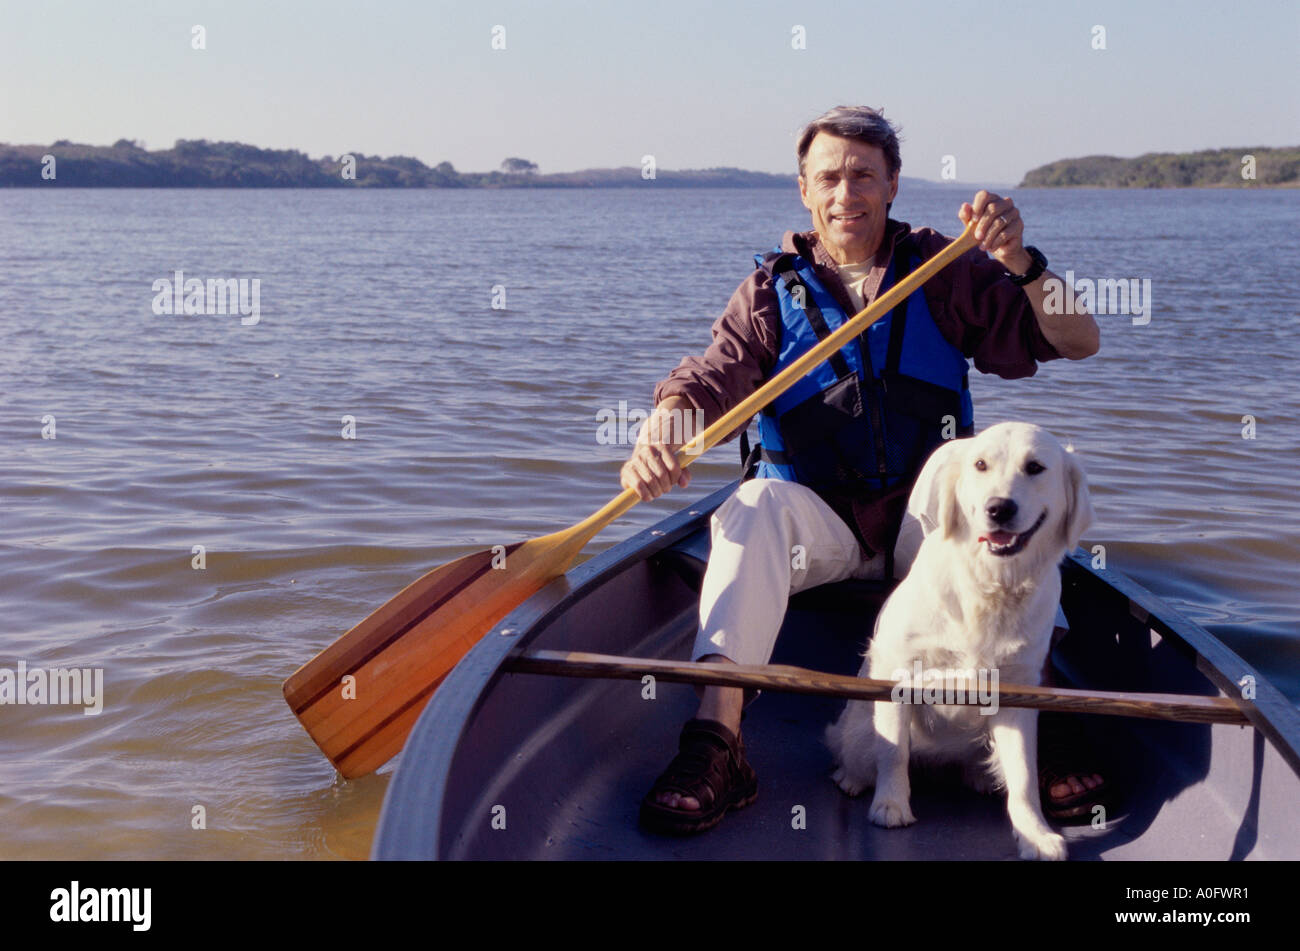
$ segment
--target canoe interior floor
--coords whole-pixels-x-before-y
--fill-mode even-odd
[[[696,711],[693,687],[658,683],[654,701],[642,699],[642,684],[634,681],[580,681],[508,673],[496,691],[495,708],[514,704],[514,713],[559,702],[569,707],[564,715],[549,717],[515,748],[514,765],[498,771],[461,804],[468,814],[453,842],[444,841],[449,857],[581,859],[1017,859],[1017,852],[1002,796],[982,796],[960,785],[953,776],[913,771],[913,808],[918,823],[904,829],[881,829],[866,818],[871,794],[849,799],[830,780],[831,757],[822,740],[823,729],[842,710],[843,700],[769,692],[750,704],[742,727],[749,759],[759,775],[759,799],[705,834],[686,838],[665,838],[643,832],[637,826],[638,803],[675,752],[680,727]],[[773,661],[855,675],[878,603],[824,597],[792,599]],[[643,656],[688,657],[696,626],[692,604],[634,651]],[[1085,826],[1063,828],[1073,859],[1095,858],[1124,834],[1122,823],[1112,822],[1105,832]],[[505,828],[493,828],[487,818],[497,806],[504,808]],[[547,681],[555,692],[550,698],[537,697],[538,681]],[[502,713],[479,711],[505,728]],[[515,701],[503,699],[517,689]]]

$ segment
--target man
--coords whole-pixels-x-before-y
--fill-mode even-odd
[[[712,517],[712,549],[701,592],[700,625],[692,659],[720,663],[767,663],[791,592],[836,580],[901,576],[919,544],[919,512],[899,538],[906,498],[926,457],[943,439],[970,434],[973,421],[965,378],[968,356],[979,370],[1010,378],[1030,376],[1044,359],[1089,357],[1099,349],[1099,328],[1089,314],[1049,314],[1044,307],[1046,260],[1022,242],[1024,223],[1012,200],[982,190],[958,210],[963,224],[976,219],[979,247],[950,264],[889,315],[806,377],[759,416],[758,471]],[[897,135],[881,113],[865,107],[836,107],[807,125],[798,140],[799,189],[814,231],[785,234],[780,252],[756,257],[759,267],[739,287],[713,329],[714,341],[702,357],[687,357],[655,390],[656,407],[620,477],[646,501],[690,481],[673,454],[691,434],[668,425],[699,410],[709,424],[948,242],[948,237],[887,218],[901,167]],[[745,760],[739,730],[746,694],[741,688],[704,687],[697,716],[683,729],[679,752],[642,803],[641,824],[655,831],[686,834],[709,828],[756,796],[756,776]],[[1048,815],[1081,808],[1102,779],[1090,770],[1071,775],[1049,763],[1052,779],[1043,804]],[[797,568],[790,551],[797,543],[804,554]]]

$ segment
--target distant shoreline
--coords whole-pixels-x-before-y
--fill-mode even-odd
[[[149,151],[125,139],[106,147],[59,141],[49,146],[0,144],[0,187],[147,188],[369,188],[509,189],[524,188],[579,189],[602,188],[794,188],[796,174],[777,174],[730,167],[678,170],[658,169],[650,156],[643,165],[544,174],[524,159],[507,159],[501,171],[459,172],[447,161],[431,167],[414,158],[369,156],[359,152],[313,159],[298,150],[271,150],[240,143],[178,140],[172,148]],[[1151,153],[1130,159],[1102,156],[1062,159],[1029,171],[1016,188],[1300,188],[1300,147],[1262,148],[1223,149],[1186,153]],[[964,190],[1003,186],[902,177],[903,186]]]
[[[661,187],[794,188],[795,174],[782,175],[731,168],[669,170],[657,168],[649,157],[642,166],[539,174],[533,164],[517,158],[502,163],[512,171],[460,172],[446,161],[431,167],[414,158],[368,156],[360,152],[314,159],[299,151],[263,149],[242,143],[180,140],[170,149],[149,151],[126,139],[109,146],[91,146],[62,140],[50,146],[0,144],[0,187],[293,188],[540,188]]]
[[[1220,149],[1183,153],[1148,153],[1128,160],[1107,155],[1058,160],[1028,171],[1018,188],[1059,188],[1082,187],[1125,188],[1300,188],[1300,146],[1296,147]]]

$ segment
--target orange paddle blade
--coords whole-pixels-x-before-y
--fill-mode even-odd
[[[372,772],[400,751],[419,714],[448,672],[495,623],[568,567],[586,539],[571,539],[571,531],[469,555],[435,569],[417,580],[290,676],[283,686],[285,699],[308,733],[344,777],[351,778]]]

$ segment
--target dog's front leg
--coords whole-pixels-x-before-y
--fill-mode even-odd
[[[875,824],[887,827],[910,825],[916,821],[910,809],[910,786],[908,768],[909,764],[912,709],[908,704],[882,701],[876,703],[875,714],[877,782],[874,797],[869,812],[869,818]]]
[[[1006,783],[1009,817],[1015,833],[1021,858],[1029,859],[1060,860],[1066,858],[1067,851],[1064,838],[1050,829],[1041,812],[1037,776],[1037,710],[1003,707],[994,715],[991,729],[994,751]]]

